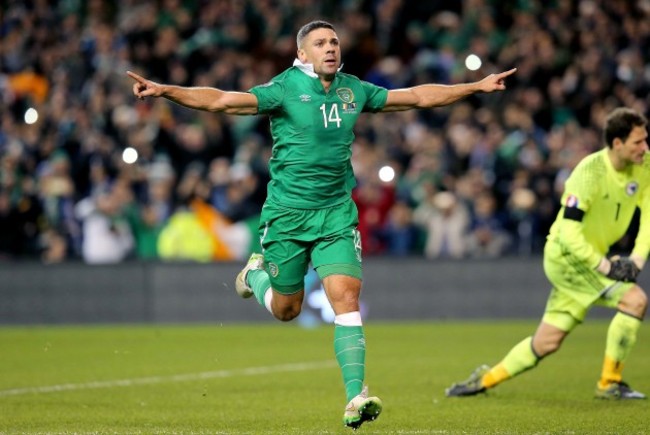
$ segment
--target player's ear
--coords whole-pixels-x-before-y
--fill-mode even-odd
[[[616,149],[622,145],[623,143],[622,139],[617,137],[613,139],[612,145],[612,149]]]
[[[301,63],[307,63],[307,56],[304,49],[300,48],[297,51],[297,56]]]

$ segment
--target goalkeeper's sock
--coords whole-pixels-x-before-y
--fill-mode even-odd
[[[269,276],[265,270],[260,269],[258,270],[251,270],[247,273],[246,280],[253,292],[256,299],[260,305],[265,306],[271,313],[270,302],[272,294]],[[267,293],[271,296],[266,297]]]
[[[535,353],[532,348],[532,336],[526,338],[513,347],[500,363],[496,365],[487,373],[483,377],[481,383],[485,388],[491,388],[502,382],[515,376],[536,366],[540,359]]]
[[[641,320],[628,314],[619,311],[614,317],[611,322],[608,330],[604,361],[599,383],[599,387],[604,389],[612,383],[621,381],[624,363],[635,343],[637,339],[637,334],[641,324]]]
[[[493,367],[486,373],[483,376],[481,380],[481,386],[485,388],[491,388],[510,378],[511,377],[501,362]]]
[[[365,339],[360,312],[356,311],[335,316],[334,348],[337,361],[340,367],[345,388],[348,402],[362,391],[365,373]]]

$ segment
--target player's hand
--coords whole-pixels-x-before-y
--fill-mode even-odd
[[[613,257],[611,263],[611,267],[607,277],[616,281],[631,282],[635,282],[640,272],[640,269],[630,257]]]
[[[163,93],[163,87],[159,84],[150,80],[148,80],[137,74],[130,71],[125,72],[132,78],[136,81],[133,85],[133,92],[136,97],[143,99],[148,96],[155,97],[160,97]]]
[[[636,265],[639,269],[639,270],[643,270],[644,266],[646,262],[646,258],[644,258],[641,256],[637,254],[631,254],[629,257]]]
[[[513,68],[501,73],[495,74],[491,74],[487,76],[478,82],[478,85],[481,91],[481,92],[488,93],[496,91],[501,91],[506,89],[505,83],[505,79],[509,76],[513,74],[518,68]]]

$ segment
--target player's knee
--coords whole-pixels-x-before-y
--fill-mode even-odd
[[[332,307],[336,313],[345,313],[350,312],[359,311],[359,291],[354,289],[343,289],[328,293],[329,297]]]
[[[561,341],[549,340],[541,342],[538,349],[536,349],[537,356],[541,358],[549,355],[556,352],[561,346]]]
[[[341,296],[339,300],[342,305],[353,307],[357,306],[359,302],[359,291],[355,289],[348,289],[341,293]]]
[[[557,351],[561,346],[564,337],[554,336],[544,336],[542,337],[535,337],[533,344],[533,350],[537,357],[542,358],[547,356]]]
[[[298,316],[300,311],[296,312],[290,311],[292,312],[283,311],[285,312],[278,313],[274,313],[274,316],[279,320],[284,322],[288,322],[292,320]]]
[[[635,311],[638,315],[638,317],[643,318],[646,312],[648,304],[648,298],[645,292],[639,287],[638,290],[635,294],[634,300],[633,301],[634,307],[633,307]]]
[[[648,297],[646,293],[639,287],[639,303],[640,307],[644,309],[644,310],[647,309],[648,303]]]
[[[290,321],[294,319],[300,314],[301,310],[301,304],[295,304],[295,303],[283,307],[280,309],[274,309],[273,313],[276,318],[281,321],[286,322]]]
[[[638,286],[636,286],[626,294],[623,298],[619,307],[622,311],[630,314],[636,317],[643,318],[646,312],[648,303],[648,298],[645,292]]]
[[[335,312],[342,313],[357,311],[359,310],[359,299],[361,288],[361,280],[350,276],[338,275],[330,275],[323,280],[324,286],[329,300]]]

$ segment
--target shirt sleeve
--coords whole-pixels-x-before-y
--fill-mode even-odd
[[[366,102],[363,108],[363,112],[377,112],[381,111],[384,107],[386,103],[388,91],[387,89],[373,84],[369,82],[365,81],[361,81],[361,84],[366,95]]]
[[[258,100],[258,114],[269,114],[278,110],[281,108],[285,93],[285,85],[280,81],[270,81],[270,82],[256,86],[250,89],[249,92],[255,95]]]
[[[568,248],[574,256],[583,261],[591,267],[596,268],[603,256],[588,242],[583,223],[583,218],[589,211],[593,198],[597,197],[600,185],[597,180],[594,172],[583,166],[578,166],[567,180],[562,198],[562,204],[561,217],[558,223],[558,235],[560,242]]]
[[[564,245],[568,247],[573,255],[595,269],[599,264],[603,256],[592,247],[587,241],[584,235],[582,223],[564,218],[559,221],[559,229],[558,234],[561,241]]]
[[[643,192],[638,205],[641,211],[640,216],[639,230],[635,242],[632,254],[640,257],[646,259],[650,250],[650,187],[646,187]]]

